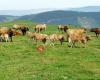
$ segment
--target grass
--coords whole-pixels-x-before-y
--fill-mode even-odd
[[[0,80],[99,80],[100,78],[100,37],[98,38],[92,37],[92,40],[88,42],[87,47],[85,48],[79,47],[81,48],[70,48],[68,47],[68,43],[66,42],[61,46],[59,42],[56,42],[56,45],[53,47],[49,46],[46,46],[46,50],[45,50],[44,54],[39,54],[41,53],[37,52],[36,47],[37,45],[33,42],[28,39],[27,36],[17,36],[13,37],[13,42],[3,43],[5,42],[0,43]],[[50,34],[54,33],[58,33],[56,25],[49,25],[47,31],[42,33]],[[29,25],[32,32],[33,26],[33,24],[29,22],[25,22],[25,24]],[[1,23],[1,27],[3,25],[8,25],[10,28],[9,24],[12,25],[13,25],[14,22],[9,22],[11,23]],[[39,42],[38,45],[42,44],[42,42]],[[89,33],[90,35],[94,35],[95,34]],[[77,45],[81,46],[83,45],[79,44]]]

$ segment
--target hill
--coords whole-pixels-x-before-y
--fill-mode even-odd
[[[69,11],[58,10],[56,11],[50,11],[42,13],[37,14],[33,15],[35,14],[23,16],[17,19],[20,20],[32,20],[34,22],[45,23],[60,24],[72,24],[76,25],[79,24],[78,18],[87,18],[84,20],[90,20],[90,22],[94,21],[95,23],[99,23],[100,21],[100,15],[99,17],[100,13],[100,12],[83,12]]]
[[[39,23],[43,23],[54,24],[66,24],[81,25],[83,26],[86,25],[84,26],[88,25],[96,27],[99,26],[100,22],[100,15],[99,17],[100,12],[84,12],[70,11],[61,10],[58,10],[54,11],[50,11],[41,13],[28,15],[22,16],[14,16],[4,15],[0,15],[0,22],[12,21],[19,20],[27,20]]]
[[[0,22],[2,22],[13,21],[19,17],[16,16],[4,15],[0,15]]]

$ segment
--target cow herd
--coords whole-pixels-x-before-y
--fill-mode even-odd
[[[79,42],[84,44],[84,48],[85,47],[87,42],[90,40],[91,40],[91,38],[87,33],[87,29],[82,28],[78,29],[72,29],[67,25],[58,25],[58,31],[60,31],[58,32],[63,31],[63,34],[59,33],[59,34],[55,33],[49,35],[45,34],[42,34],[41,31],[46,31],[47,29],[47,25],[45,24],[38,24],[34,27],[34,31],[32,32],[30,32],[28,27],[24,25],[22,25],[14,24],[12,28],[5,27],[1,27],[0,30],[0,41],[2,42],[6,42],[11,41],[11,42],[13,41],[12,37],[18,35],[27,35],[27,37],[33,41],[36,41],[36,45],[38,41],[42,41],[44,45],[45,43],[45,45],[49,44],[54,46],[56,44],[53,44],[57,41],[59,41],[61,44],[62,46],[63,42],[68,41],[70,45],[70,47],[77,47],[76,44],[76,42]],[[97,38],[100,33],[100,28],[94,28],[89,30],[91,31],[89,32],[93,32],[96,34]]]

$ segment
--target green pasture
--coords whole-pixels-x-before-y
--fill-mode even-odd
[[[43,54],[41,54],[37,51],[36,47],[39,45],[43,44],[42,42],[38,42],[38,43],[36,46],[35,41],[31,41],[27,36],[14,36],[13,38],[13,42],[7,42],[9,43],[4,42],[0,42],[0,80],[100,80],[100,37],[98,38],[95,37],[95,34],[88,32],[88,34],[92,36],[92,40],[90,40],[87,44],[86,48],[81,47],[83,46],[82,44],[78,44],[76,45],[81,46],[78,48],[72,48],[68,47],[68,42],[64,42],[61,46],[59,42],[55,42],[55,46],[53,46],[47,45]],[[22,24],[21,23],[26,25],[29,26],[30,30],[30,31],[34,31],[34,25],[36,24],[30,21],[19,21],[17,22],[12,22],[4,23],[0,23],[0,27],[5,26],[10,27],[14,26],[12,25],[16,23]],[[60,32],[57,30],[57,25],[51,25],[48,25],[47,31],[41,33],[49,34],[47,35]],[[62,33],[61,31],[60,33]]]

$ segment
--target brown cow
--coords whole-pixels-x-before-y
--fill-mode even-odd
[[[36,40],[36,45],[38,40],[41,41],[45,44],[47,36],[46,34],[42,34],[34,32],[27,32],[27,36],[31,39]]]
[[[93,28],[89,31],[92,32],[93,32],[97,35],[95,36],[98,37],[100,33],[100,28]]]
[[[24,25],[19,25],[15,24],[13,27],[13,29],[20,30],[24,36],[25,34],[26,36],[26,32],[29,31],[29,28]]]
[[[29,28],[25,26],[22,26],[20,29],[23,35],[26,35],[26,32],[29,31]]]

